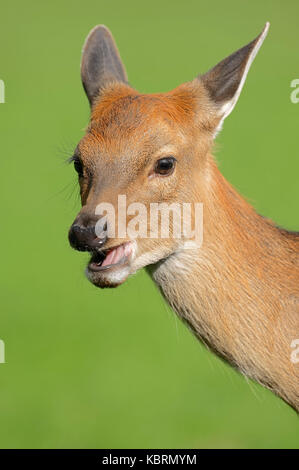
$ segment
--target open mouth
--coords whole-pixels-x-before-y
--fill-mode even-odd
[[[130,241],[125,243],[109,249],[92,253],[91,259],[88,265],[88,270],[95,272],[103,271],[115,268],[124,265],[128,264],[130,258],[132,254],[132,244]]]

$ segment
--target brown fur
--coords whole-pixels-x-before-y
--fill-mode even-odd
[[[231,187],[224,179],[211,158],[210,163],[213,176],[205,206],[204,244],[198,252],[188,253],[182,252],[178,260],[174,261],[170,259],[153,269],[153,276],[173,308],[188,323],[199,338],[220,356],[229,362],[243,373],[267,387],[280,396],[298,411],[299,407],[299,367],[290,360],[292,339],[299,337],[299,237],[280,230],[270,222],[257,215],[254,211]]]
[[[82,207],[78,217],[94,218],[95,208],[100,201],[110,202],[116,207],[118,194],[126,194],[129,204],[136,201],[148,205],[154,202],[202,202],[204,206],[204,240],[201,248],[183,249],[182,240],[141,238],[135,241],[135,253],[130,262],[126,276],[146,266],[168,302],[205,344],[240,371],[273,391],[298,411],[299,407],[299,365],[291,361],[291,341],[299,337],[299,235],[276,227],[271,221],[260,216],[231,186],[220,173],[212,156],[213,138],[221,118],[219,113],[222,103],[215,102],[216,87],[220,81],[218,73],[230,66],[230,60],[225,60],[211,74],[182,85],[169,93],[148,95],[138,93],[126,83],[115,81],[104,83],[96,99],[91,99],[94,88],[87,80],[88,73],[84,72],[85,83],[92,105],[90,126],[76,149],[84,167],[84,175],[80,180]],[[155,176],[153,170],[156,160],[170,154],[177,159],[176,171],[168,178]],[[233,56],[233,73],[238,63],[242,73],[259,38]],[[89,273],[88,277],[96,285],[103,287],[119,285],[114,278],[104,273],[99,274]],[[116,238],[107,240],[105,249],[122,244],[125,240]],[[228,93],[235,93],[238,85],[232,76]],[[221,100],[232,99],[221,91]]]
[[[173,309],[185,319],[197,335],[211,348],[245,374],[271,389],[297,409],[299,405],[298,385],[299,381],[299,367],[291,362],[291,341],[299,335],[299,314],[298,310],[299,288],[299,237],[278,229],[269,221],[256,214],[250,205],[238,195],[219,172],[209,151],[212,144],[211,131],[213,120],[204,119],[205,105],[196,108],[196,103],[206,99],[204,91],[200,93],[201,99],[194,99],[194,83],[164,95],[142,96],[125,85],[111,87],[93,109],[91,122],[87,134],[79,146],[86,167],[103,167],[98,171],[105,179],[91,204],[92,208],[101,200],[115,201],[118,192],[126,193],[130,201],[151,202],[155,200],[155,191],[150,195],[144,186],[150,184],[144,180],[144,168],[150,161],[154,148],[169,140],[177,143],[178,153],[190,155],[187,161],[181,160],[183,170],[169,194],[164,196],[165,200],[204,202],[204,244],[198,252],[183,251],[179,254],[172,254],[150,270]],[[145,239],[140,241],[141,251],[152,250],[159,241]],[[161,121],[167,125],[167,137],[158,135],[153,131]],[[95,181],[88,194],[83,193],[83,201],[89,202],[93,189],[98,187]],[[120,240],[110,240],[111,247]],[[100,150],[102,159],[98,161],[97,154]],[[158,190],[156,201],[162,195]],[[120,165],[122,169],[121,179],[119,173]],[[182,137],[177,139],[178,130]],[[113,184],[114,177],[119,183]]]

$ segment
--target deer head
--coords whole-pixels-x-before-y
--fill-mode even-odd
[[[78,250],[91,252],[91,258],[86,271],[88,278],[98,287],[110,287],[119,285],[140,268],[163,261],[183,249],[187,240],[187,236],[173,236],[174,228],[170,229],[168,237],[153,237],[149,221],[150,205],[163,203],[179,205],[202,202],[207,205],[214,188],[211,171],[213,160],[210,153],[214,139],[224,120],[230,113],[237,102],[251,64],[268,32],[268,22],[260,35],[247,45],[223,60],[205,74],[197,76],[194,80],[183,84],[170,92],[158,94],[142,94],[133,89],[128,82],[126,72],[111,34],[105,26],[97,26],[90,33],[84,45],[81,69],[82,82],[91,107],[91,119],[85,134],[79,143],[72,158],[79,178],[82,208],[70,229],[69,238],[71,245]],[[130,237],[125,230],[120,236],[120,225],[137,224],[136,215],[139,210],[138,225],[147,225],[141,237]],[[191,216],[193,227],[196,223],[196,213],[192,205]],[[119,206],[120,194],[129,211]],[[159,226],[162,219],[160,215],[154,222]],[[149,211],[140,211],[140,204]],[[106,207],[106,212],[98,208]]]

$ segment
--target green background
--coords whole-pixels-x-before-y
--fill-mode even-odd
[[[145,272],[139,273],[119,289],[103,291],[95,288],[84,278],[83,271],[87,257],[69,249],[67,231],[79,207],[75,172],[64,161],[72,152],[88,121],[89,108],[80,83],[79,67],[82,44],[89,30],[96,24],[104,23],[112,30],[127,68],[130,81],[137,89],[146,92],[166,91],[204,71],[255,37],[268,19],[271,23],[270,32],[252,67],[239,102],[218,138],[216,156],[223,173],[261,212],[287,228],[298,229],[298,138],[299,106],[290,102],[290,81],[299,77],[298,1],[204,1],[200,0],[104,1],[1,1],[0,77],[6,84],[6,103],[0,105],[1,196],[1,298],[0,337],[6,344],[6,364],[0,364],[0,447],[144,448],[261,447],[299,447],[299,424],[296,414],[274,395],[240,376],[204,349],[172,313]]]

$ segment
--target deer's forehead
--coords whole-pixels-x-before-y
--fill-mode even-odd
[[[183,136],[176,133],[173,134],[173,138],[171,138],[167,123],[162,121],[157,123],[155,127],[139,126],[138,129],[131,129],[127,133],[122,129],[116,131],[115,135],[110,135],[104,134],[96,129],[90,130],[81,141],[78,146],[81,157],[85,164],[92,166],[99,166],[103,165],[111,167],[120,165],[122,169],[133,164],[136,169],[146,166],[151,159],[162,152],[170,153],[175,152],[179,145],[184,140]]]
[[[167,145],[180,146],[186,138],[186,132],[190,132],[190,123],[194,118],[194,104],[190,95],[185,92],[151,95],[142,95],[125,88],[125,94],[121,94],[122,90],[117,90],[118,94],[108,92],[102,97],[93,109],[90,124],[86,134],[79,144],[79,149],[83,159],[91,164],[99,161],[115,163],[120,161],[124,164],[128,162],[134,162],[135,167],[146,164],[146,160],[157,153]]]
[[[106,127],[99,125],[94,125],[89,128],[86,134],[79,144],[79,149],[81,154],[84,159],[93,159],[100,155],[104,160],[116,159],[123,158],[126,154],[129,158],[138,155],[142,158],[146,155],[150,156],[169,144],[178,145],[184,141],[184,134],[180,129],[168,122],[168,120],[160,116],[153,122],[149,123],[146,115],[140,118],[138,125],[130,125],[129,120],[117,123],[117,119]]]
[[[138,129],[145,125],[155,127],[156,123],[162,120],[180,124],[181,125],[192,119],[195,107],[194,98],[189,90],[180,90],[180,88],[169,93],[151,94],[140,94],[130,89],[121,89],[106,92],[94,107],[92,111],[90,127],[95,129],[102,134],[114,134],[117,129],[122,133],[129,133],[133,130]]]

